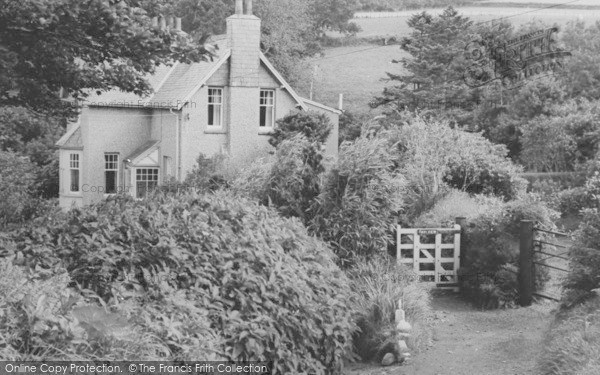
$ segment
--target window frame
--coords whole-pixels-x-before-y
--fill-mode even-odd
[[[120,154],[116,152],[108,152],[104,154],[104,193],[106,196],[118,194],[117,193],[119,190],[119,185],[120,181],[119,174],[119,164]],[[108,192],[107,179],[107,172],[115,172],[115,192]],[[115,155],[116,159],[112,161],[107,160],[107,157],[110,157]],[[114,165],[113,169],[107,169],[108,162]]]
[[[81,176],[81,161],[82,157],[81,153],[77,152],[69,152],[69,166],[68,171],[69,169],[68,179],[69,183],[68,184],[68,193],[71,194],[82,195]],[[77,190],[73,190],[73,171],[77,171]],[[74,167],[74,162],[76,162],[76,167]],[[76,156],[76,160],[72,157]]]
[[[224,87],[214,86],[209,86],[207,92],[207,129],[222,129],[224,122]],[[212,107],[219,105],[219,114],[220,124],[210,124],[210,118],[212,112],[213,114],[215,110],[211,111]],[[220,90],[220,103],[211,102],[211,98],[214,98],[215,96],[211,94],[211,90]],[[214,114],[213,116],[213,123],[214,121]]]
[[[275,117],[276,95],[276,90],[274,89],[261,88],[259,92],[259,129],[262,131],[269,131],[274,129],[275,125]],[[269,124],[266,123],[267,119],[266,112],[265,115],[265,125],[262,124],[262,108],[266,108],[266,111],[268,111],[270,107],[271,115],[271,123]],[[263,93],[270,93],[272,101],[271,104],[267,103],[263,104]]]
[[[146,182],[146,193],[149,191],[148,186],[148,182],[155,182],[154,188],[157,188],[159,186],[160,178],[160,167],[135,167],[134,179],[135,185],[134,184],[135,198],[140,199],[144,198],[147,195],[140,196],[138,189],[138,182]],[[156,170],[156,180],[138,180],[138,173],[143,170]],[[146,172],[145,176],[150,176],[150,174]]]

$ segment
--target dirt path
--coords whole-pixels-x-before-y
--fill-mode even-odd
[[[506,310],[478,311],[455,295],[446,293],[433,296],[433,305],[436,316],[435,325],[435,341],[430,349],[413,357],[408,364],[389,367],[362,366],[354,368],[348,373],[354,375],[406,375],[410,374],[427,375],[484,375],[535,374],[536,359],[540,351],[542,336],[552,319],[551,310],[557,306],[549,302],[541,302],[530,307]]]

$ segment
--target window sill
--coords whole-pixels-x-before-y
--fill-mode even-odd
[[[70,198],[82,198],[82,193],[80,192],[67,192],[69,193],[64,193],[60,194],[61,197]]]
[[[210,126],[206,128],[204,132],[206,134],[226,134],[226,130],[222,127],[210,127]]]
[[[261,128],[263,129],[259,129],[258,134],[261,135],[273,135],[274,133],[274,129],[272,128]]]

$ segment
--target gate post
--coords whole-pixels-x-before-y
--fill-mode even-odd
[[[467,242],[466,239],[466,230],[465,232],[466,224],[466,218],[464,217],[456,217],[455,219],[455,223],[459,225],[460,225],[460,259],[461,265],[465,265],[466,263],[466,254],[467,256],[466,246],[465,246]]]
[[[527,220],[521,220],[520,225],[520,233],[519,274],[518,276],[519,284],[520,306],[530,306],[532,302],[534,280],[533,279],[533,221]]]

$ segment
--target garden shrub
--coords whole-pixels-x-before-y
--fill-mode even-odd
[[[48,268],[64,265],[72,281],[70,285],[92,290],[106,305],[151,304],[146,314],[132,307],[127,315],[143,326],[155,314],[165,322],[154,329],[162,332],[169,358],[188,358],[205,349],[201,344],[202,334],[196,327],[209,329],[218,335],[214,342],[221,342],[216,354],[230,361],[274,361],[276,374],[299,373],[334,374],[340,372],[342,360],[350,346],[354,328],[348,303],[351,297],[347,279],[335,264],[334,257],[327,245],[312,236],[295,220],[283,219],[267,208],[224,192],[206,195],[187,192],[177,195],[157,194],[143,201],[117,196],[94,206],[73,210],[61,216],[51,217],[11,234],[10,239],[17,245],[12,250],[20,255],[15,262],[21,266]],[[180,330],[189,329],[189,334],[179,337],[178,332],[167,331],[169,318],[188,320]],[[205,327],[201,322],[204,316],[208,321]],[[191,319],[191,315],[197,316],[200,321]]]
[[[37,183],[39,168],[27,158],[15,153],[0,151],[0,176],[2,176],[0,182],[0,227],[10,223],[20,223],[38,215],[40,210],[41,199],[37,198],[37,193],[38,187]]]
[[[155,360],[160,357],[175,360],[215,360],[221,358],[214,354],[219,348],[217,335],[210,329],[207,314],[183,300],[181,294],[171,294],[160,285],[154,285],[152,298],[129,298],[109,307],[98,306],[94,295],[87,291],[82,294],[73,288],[68,288],[71,279],[65,269],[55,268],[43,272],[13,265],[11,258],[2,258],[0,262],[0,358],[15,360],[128,360]],[[181,353],[173,357],[174,348]]]
[[[571,249],[569,254],[570,260],[570,272],[564,284],[565,292],[563,299],[563,303],[568,306],[579,303],[593,295],[593,290],[600,287],[600,173],[596,172],[592,177],[587,180],[584,188],[586,196],[588,200],[587,207],[581,211],[582,219],[580,224],[575,234],[575,244]]]
[[[449,170],[444,179],[451,186],[473,194],[489,194],[501,197],[507,200],[515,199],[526,191],[527,181],[518,175],[523,171],[508,158],[508,151],[504,145],[493,144],[480,134],[457,131],[458,136],[456,145],[457,155],[449,160]]]
[[[480,134],[466,132],[456,127],[452,128],[447,122],[431,120],[416,116],[406,118],[404,124],[396,129],[388,131],[387,137],[390,141],[390,148],[399,151],[399,168],[407,179],[407,199],[410,203],[404,215],[403,221],[408,225],[412,225],[413,220],[430,209],[450,191],[449,187],[475,194],[489,194],[502,197],[507,200],[515,199],[526,191],[527,182],[517,175],[522,171],[508,159],[506,146],[491,143]]]
[[[499,198],[493,196],[477,195],[473,195],[460,190],[452,189],[449,193],[440,200],[428,211],[424,213],[415,220],[413,226],[416,227],[449,227],[453,226],[457,217],[464,217],[468,223],[491,210],[495,210],[503,206],[504,202]]]
[[[230,187],[236,193],[253,199],[264,205],[276,208],[283,217],[298,217],[306,226],[314,216],[315,200],[320,191],[320,186],[322,175],[325,170],[323,163],[324,157],[320,143],[316,141],[311,142],[303,135],[298,133],[287,139],[282,140],[278,145],[273,157],[261,160],[242,171],[232,182]]]
[[[461,249],[462,259],[460,272],[461,290],[466,296],[484,308],[509,307],[514,305],[518,299],[517,283],[519,248],[519,232],[521,220],[531,220],[545,228],[553,228],[553,220],[557,217],[557,213],[550,209],[536,196],[529,195],[517,200],[500,205],[494,204],[489,205],[485,213],[468,221],[465,230],[465,238]],[[547,271],[538,266],[536,274],[536,288],[541,288],[547,279]]]
[[[387,256],[377,256],[370,261],[360,262],[348,272],[351,288],[355,294],[354,302],[355,318],[360,329],[355,335],[354,340],[356,352],[365,361],[376,359],[380,360],[383,355],[390,351],[398,349],[393,347],[398,341],[395,318],[398,299],[402,299],[407,321],[412,325],[411,336],[407,343],[411,349],[417,352],[422,351],[432,342],[432,331],[430,325],[432,317],[432,311],[430,303],[429,292],[424,284],[419,283],[417,275],[412,269],[397,264],[395,259]]]
[[[269,179],[266,185],[266,194],[269,204],[275,206],[284,217],[298,217],[305,224],[309,223],[313,216],[314,202],[320,191],[320,176],[325,170],[323,163],[324,156],[318,141],[311,141],[301,134],[296,134],[292,138],[283,140],[276,149],[275,160],[271,167]]]
[[[223,187],[227,187],[228,183],[228,176],[226,176],[226,164],[228,164],[228,159],[226,155],[222,154],[216,154],[212,157],[208,157],[203,154],[200,154],[197,159],[197,163],[191,171],[187,175],[184,182],[180,187],[189,187],[207,192],[210,191],[215,191]],[[173,182],[165,184],[167,188],[177,187],[179,185]]]
[[[352,113],[354,112],[345,111],[341,116],[340,114],[339,123],[339,137],[338,142],[340,145],[345,141],[352,142],[361,136],[362,129],[363,123],[366,122],[366,117],[363,115]]]
[[[557,202],[556,204],[558,209],[562,216],[575,215],[579,215],[583,209],[591,205],[591,197],[588,193],[585,187],[576,187],[570,189],[564,190],[558,193],[556,198]]]
[[[331,123],[327,115],[308,111],[297,111],[277,121],[277,124],[269,141],[272,146],[276,148],[284,141],[292,138],[299,134],[303,135],[310,143],[316,142],[320,144],[324,144],[331,133],[332,127]]]
[[[394,171],[395,157],[389,151],[386,138],[361,136],[355,142],[342,144],[339,154],[339,159],[326,176],[320,193],[315,204],[317,208],[314,218],[310,224],[310,230],[329,243],[344,264],[351,264],[355,257],[369,257],[385,252],[388,244],[393,241],[392,234],[396,225],[398,213],[403,206],[404,186],[404,177]]]

